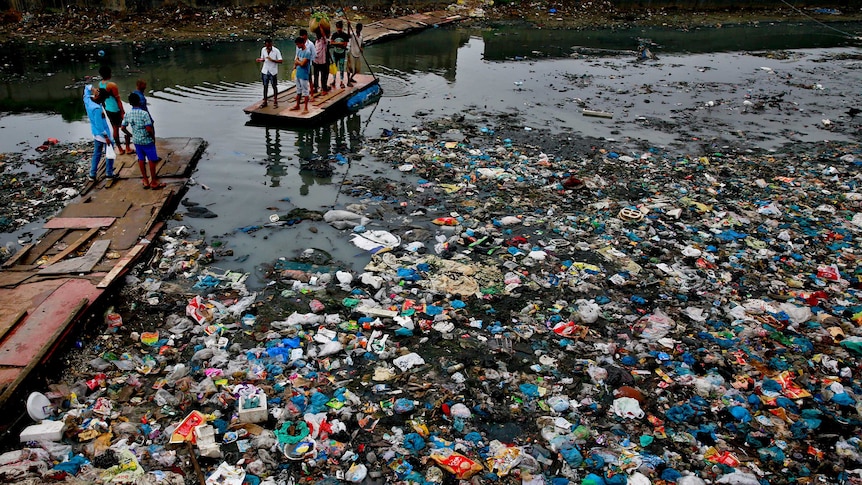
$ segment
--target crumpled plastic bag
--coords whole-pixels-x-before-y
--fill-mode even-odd
[[[358,463],[353,463],[350,467],[345,474],[345,478],[348,482],[357,483],[362,482],[366,478],[367,474],[367,469],[365,465]]]
[[[616,415],[626,419],[639,419],[644,417],[645,413],[640,407],[640,403],[636,399],[628,397],[623,397],[613,400],[612,409]]]
[[[759,485],[760,482],[754,474],[737,471],[719,477],[716,481],[716,483],[732,485]]]
[[[186,308],[186,314],[199,324],[202,324],[213,319],[213,313],[211,309],[207,307],[202,297],[199,295],[190,300]]]
[[[330,210],[325,213],[323,217],[324,221],[336,228],[339,229],[353,228],[360,225],[366,225],[370,222],[369,218],[353,212],[345,210]]]
[[[241,466],[237,467],[234,467],[223,461],[219,466],[206,480],[206,485],[241,485],[245,478],[245,471]]]
[[[414,352],[404,355],[393,360],[393,364],[401,370],[402,372],[417,366],[424,365],[425,361],[420,355]]]
[[[578,299],[576,302],[578,310],[578,313],[582,322],[587,323],[593,323],[597,321],[600,315],[600,308],[598,304],[593,301],[582,299]]]
[[[641,336],[644,340],[656,341],[666,336],[676,325],[674,321],[667,315],[657,308],[653,313],[645,316],[638,320],[632,329]]]

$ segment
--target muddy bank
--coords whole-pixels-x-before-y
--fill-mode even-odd
[[[70,7],[65,12],[42,12],[8,13],[0,24],[0,42],[23,42],[92,44],[110,42],[222,41],[240,39],[258,39],[266,36],[289,38],[295,35],[298,28],[306,26],[312,9],[308,7],[289,6],[269,7],[229,7],[213,9],[194,9],[184,6],[173,6],[144,12],[116,12],[108,10]],[[420,11],[409,5],[385,7],[379,6],[362,6],[347,11],[346,16],[354,22],[368,22],[436,9],[447,10],[464,17],[467,22],[491,26],[500,22],[527,22],[544,29],[626,28],[633,26],[661,26],[686,30],[701,27],[719,27],[730,24],[809,21],[832,22],[859,21],[862,17],[860,6],[837,9],[751,8],[708,10],[687,10],[676,8],[619,9],[607,1],[554,4],[524,4],[517,2],[488,5],[482,2],[470,2],[423,4]],[[343,13],[340,8],[323,6],[316,9],[334,16]]]

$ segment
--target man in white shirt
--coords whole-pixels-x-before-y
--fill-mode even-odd
[[[348,20],[348,31],[350,31],[350,39],[348,49],[349,54],[348,59],[348,70],[349,74],[348,81],[348,86],[353,86],[355,83],[355,75],[360,72],[361,62],[361,57],[364,50],[363,44],[364,40],[362,35],[363,25],[362,23],[357,23],[355,29],[351,29],[351,24]]]
[[[278,48],[274,47],[270,38],[264,40],[265,45],[261,51],[261,55],[256,61],[262,63],[261,76],[263,84],[263,101],[260,107],[265,107],[269,104],[267,102],[268,96],[268,87],[271,82],[274,93],[273,106],[278,109],[278,96],[277,83],[278,67],[283,61],[282,56]]]

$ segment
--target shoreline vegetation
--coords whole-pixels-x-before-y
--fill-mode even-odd
[[[649,8],[621,9],[606,1],[566,4],[519,2],[494,3],[469,1],[457,3],[425,3],[419,8],[408,6],[351,6],[342,11],[340,7],[272,6],[197,8],[173,5],[139,12],[73,7],[59,11],[21,12],[10,10],[0,13],[0,45],[8,43],[72,43],[206,41],[251,40],[267,36],[290,37],[301,27],[306,26],[312,13],[323,11],[331,17],[345,16],[354,22],[369,22],[433,10],[448,10],[479,26],[513,22],[526,22],[544,29],[626,28],[635,26],[664,27],[675,29],[718,28],[727,25],[784,22],[819,22],[826,23],[862,21],[862,6],[835,8],[824,6],[816,8],[775,7],[751,8],[718,8],[713,10],[673,8]]]

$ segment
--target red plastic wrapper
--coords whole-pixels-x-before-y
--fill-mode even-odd
[[[431,458],[443,468],[454,475],[460,480],[468,479],[477,473],[483,471],[484,467],[480,463],[476,462],[465,456],[454,452],[448,453],[444,452],[442,453],[432,453]]]

